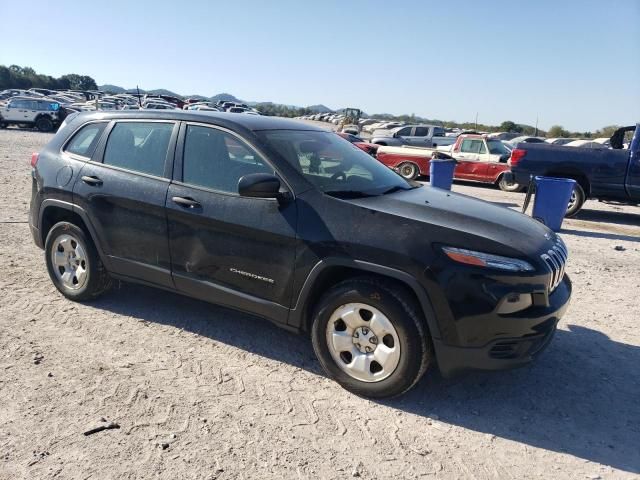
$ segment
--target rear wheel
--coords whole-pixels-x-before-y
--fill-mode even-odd
[[[414,180],[418,176],[419,172],[418,167],[414,164],[409,162],[405,162],[399,165],[398,170],[399,174],[406,179],[410,180]]]
[[[376,398],[396,396],[410,389],[422,376],[433,359],[431,344],[415,301],[402,289],[390,283],[373,278],[363,277],[342,282],[326,293],[316,308],[312,330],[312,339],[314,351],[327,374],[346,389],[356,394]]]
[[[518,183],[508,181],[505,175],[502,175],[498,183],[499,187],[502,191],[511,192],[520,192],[525,188]]]
[[[574,216],[580,211],[586,200],[586,196],[584,190],[579,183],[576,182],[575,186],[570,198],[565,216],[569,218]]]
[[[42,132],[49,132],[53,130],[53,123],[51,119],[47,116],[41,116],[36,120],[36,124],[35,124],[37,129]]]
[[[45,243],[45,259],[49,275],[54,285],[65,297],[77,301],[82,301],[94,299],[109,289],[111,285],[111,280],[100,259],[93,243],[78,226],[68,222],[59,222],[52,227],[47,236]]]

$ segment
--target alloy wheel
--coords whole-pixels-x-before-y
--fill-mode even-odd
[[[338,307],[331,316],[327,324],[326,333],[326,339],[329,351],[333,359],[340,369],[353,378],[365,382],[378,382],[388,377],[395,371],[400,359],[400,343],[397,331],[387,316],[375,307],[362,303],[350,303]]]

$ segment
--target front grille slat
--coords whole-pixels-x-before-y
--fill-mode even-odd
[[[549,268],[550,272],[549,291],[552,292],[556,289],[563,279],[565,274],[566,264],[568,257],[568,251],[562,240],[558,237],[555,244],[546,252],[541,255],[542,259]]]

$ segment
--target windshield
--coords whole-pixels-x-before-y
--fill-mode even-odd
[[[407,190],[420,185],[409,182],[346,140],[330,132],[286,130],[268,130],[256,132],[261,140],[282,156],[310,182],[320,190],[330,195],[346,198],[381,195],[400,190]]]
[[[498,140],[488,140],[487,142],[490,154],[496,154],[501,155],[506,154],[510,154],[511,152],[503,143],[502,141]]]

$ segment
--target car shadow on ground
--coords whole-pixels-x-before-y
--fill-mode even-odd
[[[620,225],[639,226],[640,224],[640,207],[637,213],[622,212],[614,211],[583,208],[575,217],[576,220],[582,220],[594,222],[616,224]]]
[[[439,422],[457,426],[552,451],[565,453],[634,473],[640,473],[640,369],[640,348],[612,340],[596,330],[570,325],[567,330],[559,330],[547,351],[533,364],[517,370],[492,373],[473,372],[451,379],[443,379],[433,368],[414,389],[401,397],[379,402],[389,407],[425,417],[437,418]],[[173,326],[252,353],[301,368],[318,375],[323,375],[307,337],[285,331],[261,319],[171,293],[123,282],[120,287],[94,303],[95,307],[134,318],[140,321]]]
[[[635,242],[640,242],[640,236],[635,236],[613,233],[609,233],[598,231],[585,231],[572,229],[568,229],[562,228],[559,233],[572,235],[590,238],[598,238],[603,239],[624,241]]]

